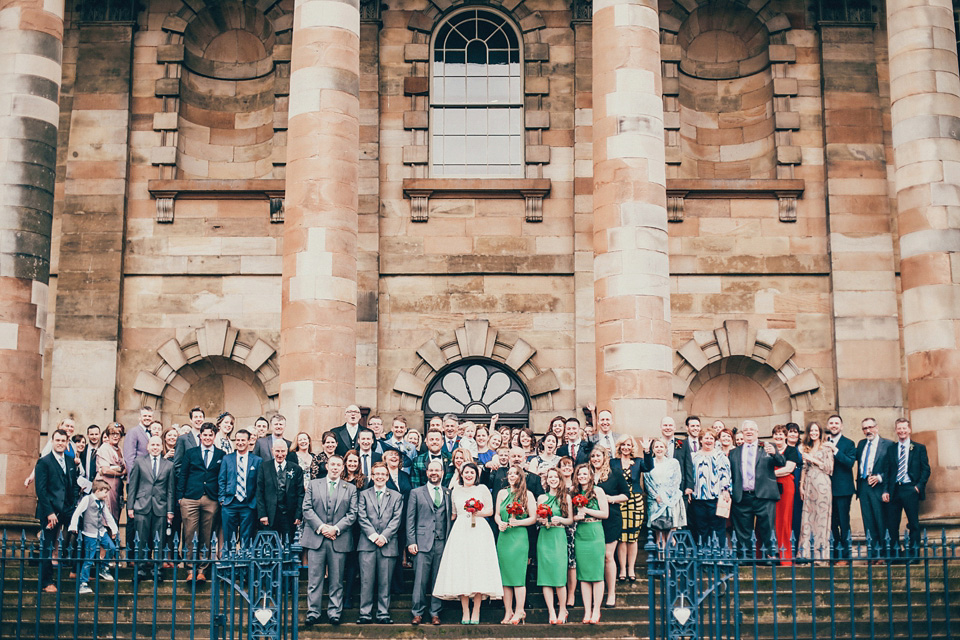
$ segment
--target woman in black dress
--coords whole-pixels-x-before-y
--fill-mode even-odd
[[[589,465],[595,476],[595,485],[601,488],[606,495],[609,506],[609,516],[602,521],[605,544],[605,565],[604,576],[606,596],[605,608],[613,608],[616,603],[616,551],[622,532],[622,517],[619,505],[629,499],[630,489],[625,480],[622,467],[619,460],[611,461],[609,451],[604,447],[598,446],[593,448],[589,460]]]

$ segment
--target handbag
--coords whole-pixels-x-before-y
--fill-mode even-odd
[[[652,520],[649,524],[650,528],[662,531],[674,528],[674,523],[673,518],[668,515],[664,515]]]

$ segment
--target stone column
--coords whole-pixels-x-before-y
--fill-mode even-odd
[[[593,152],[594,272],[596,307],[597,406],[612,409],[620,429],[651,434],[671,406],[672,391],[669,277],[664,138],[658,14],[656,0],[595,0],[593,24]]]
[[[63,24],[63,0],[0,0],[0,143],[0,513],[4,521],[32,521],[36,494],[22,485],[36,461],[42,417],[42,354],[47,305],[51,232],[59,110]]]
[[[903,341],[907,368],[907,402],[916,440],[927,445],[933,472],[922,514],[928,520],[960,517],[960,397],[960,143],[956,140],[960,125],[960,83],[951,0],[887,0],[887,23],[889,43],[891,110],[896,177],[901,274]]]
[[[289,107],[286,212],[283,246],[280,370],[280,407],[288,422],[288,432],[306,431],[315,435],[342,422],[344,406],[354,402],[356,382],[358,184],[359,168],[359,43],[360,17],[357,0],[298,0],[295,8]]]

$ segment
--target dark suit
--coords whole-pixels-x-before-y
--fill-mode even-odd
[[[270,461],[274,460],[273,451],[274,436],[271,434],[258,439],[257,440],[252,451],[253,454],[259,457],[264,461]],[[285,438],[282,438],[287,445],[287,451],[290,452],[292,444],[293,443]]]
[[[356,450],[357,446],[356,439],[360,432],[364,429],[358,425],[356,435],[352,439],[345,424],[343,424],[330,430],[337,439],[337,445],[336,454],[342,456],[351,449]]]
[[[593,444],[586,440],[581,440],[577,446],[576,456],[574,459],[574,466],[588,463],[590,454],[592,450]],[[557,452],[560,457],[572,457],[570,451],[570,444],[564,444],[558,448]]]
[[[360,458],[360,465],[359,469],[361,473],[363,473],[365,477],[369,479],[370,477],[373,464],[380,461],[382,458],[382,454],[372,449],[369,453],[365,454],[362,452],[358,451]],[[364,456],[369,455],[368,467],[365,471]]]
[[[91,482],[96,478],[97,472],[97,448],[88,446],[83,453],[79,455],[80,465],[78,469],[82,477]],[[90,493],[89,489],[81,493]]]
[[[402,524],[403,508],[403,497],[399,492],[385,488],[378,501],[375,486],[361,492],[359,496],[358,519],[360,530],[357,548],[359,555],[361,586],[359,617],[368,619],[373,615],[374,595],[374,584],[377,588],[377,619],[388,619],[390,603],[390,583],[396,561],[399,554],[398,532]],[[370,540],[371,536],[383,535],[388,542],[380,548]]]
[[[856,452],[857,462],[857,473],[856,477],[857,495],[860,505],[865,532],[868,537],[871,548],[875,550],[885,549],[886,543],[885,537],[890,519],[888,514],[890,506],[882,501],[882,494],[891,492],[896,471],[891,469],[889,455],[894,448],[892,441],[879,437],[874,438],[875,454],[871,453],[873,460],[872,468],[864,468],[867,438],[858,443]],[[870,486],[863,474],[865,470],[882,478],[876,486]]]
[[[199,446],[199,440],[196,435],[192,430],[184,434],[180,435],[177,439],[175,446],[173,461],[174,465],[175,483],[178,483],[181,472],[183,457],[188,450]],[[179,500],[181,496],[178,492],[174,497]]]
[[[414,568],[414,578],[412,598],[412,616],[423,616],[426,609],[426,592],[433,589],[445,545],[451,526],[451,500],[449,490],[440,487],[441,504],[438,508],[435,504],[433,486],[426,484],[412,490],[408,498],[405,526],[408,547],[415,544],[418,548],[417,554],[413,556]],[[442,607],[442,600],[432,596],[430,604],[430,616],[439,615]]]
[[[443,440],[442,452],[448,456],[452,456],[454,450],[456,450],[459,446],[460,440],[460,436],[453,439],[452,445],[451,447],[445,434]]]
[[[157,548],[162,542],[162,534],[168,514],[172,515],[174,511],[174,475],[172,462],[160,456],[157,462],[157,475],[153,470],[153,456],[147,455],[138,458],[130,471],[130,479],[128,487],[128,508],[134,512],[134,523],[140,549],[144,551],[152,547]]]
[[[497,496],[500,490],[508,486],[507,474],[509,470],[509,464],[492,471],[486,468],[481,472],[481,482],[489,488],[492,496]],[[533,494],[535,499],[544,493],[542,482],[539,475],[531,473],[525,473],[525,480],[527,487]]]
[[[218,485],[220,466],[225,453],[216,447],[212,448],[208,465],[204,465],[203,448],[199,446],[187,450],[183,457],[177,483],[177,494],[180,498],[180,507],[184,531],[184,549],[188,558],[193,556],[195,544],[198,556],[209,554],[216,518],[219,511],[218,496]],[[206,563],[197,567],[202,574],[210,564]]]
[[[841,435],[835,443],[837,450],[834,456],[834,465],[831,477],[832,499],[832,507],[831,528],[835,547],[841,549],[848,550],[848,545],[850,533],[850,509],[853,495],[855,491],[852,469],[857,459],[856,447],[851,439]]]
[[[269,460],[260,465],[257,477],[257,510],[259,519],[268,518],[266,528],[277,531],[283,541],[292,541],[296,531],[295,521],[301,521],[303,517],[302,508],[305,491],[303,472],[299,465],[286,458],[281,472],[278,476],[276,460]]]
[[[919,511],[919,502],[925,500],[925,488],[931,473],[926,447],[910,440],[906,450],[907,463],[906,467],[907,477],[903,480],[899,477],[900,443],[894,443],[890,456],[892,460],[893,486],[889,508],[890,523],[889,527],[891,540],[898,540],[900,536],[900,526],[902,513],[906,515],[911,547],[916,550],[920,544]]]
[[[319,618],[321,613],[321,602],[325,573],[328,579],[328,616],[339,620],[343,609],[344,567],[347,553],[353,550],[354,542],[351,528],[357,519],[358,497],[356,487],[350,483],[338,479],[333,496],[329,491],[329,479],[313,479],[307,486],[303,503],[303,517],[305,524],[300,546],[308,550],[308,618]],[[335,539],[330,540],[318,532],[324,524],[336,527],[339,532]]]
[[[263,460],[247,451],[243,501],[238,500],[237,492],[239,476],[238,471],[238,454],[234,452],[225,456],[222,462],[218,478],[218,496],[221,507],[224,544],[233,544],[235,539],[244,545],[252,541],[256,531],[257,509],[257,475]]]
[[[40,567],[40,586],[45,587],[53,583],[53,571],[51,559],[61,529],[68,523],[78,495],[78,487],[76,481],[77,468],[73,461],[64,455],[64,468],[61,467],[53,452],[41,457],[35,468],[35,488],[38,500],[36,514],[43,532],[42,541],[42,561]],[[51,527],[47,526],[49,515],[55,515],[58,523]]]
[[[766,548],[768,556],[775,555],[776,543],[774,536],[774,526],[776,502],[781,498],[775,474],[775,467],[785,466],[785,460],[782,454],[776,453],[772,455],[767,454],[761,443],[757,442],[754,470],[754,491],[744,491],[743,462],[743,455],[746,444],[732,450],[729,457],[733,487],[731,515],[737,540],[738,549],[743,553],[752,552],[752,543],[751,536],[755,533],[757,542],[762,548]]]

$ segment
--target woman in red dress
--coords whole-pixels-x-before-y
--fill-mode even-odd
[[[784,466],[775,468],[775,474],[781,490],[781,496],[776,505],[775,524],[775,531],[781,559],[781,565],[789,566],[793,557],[793,542],[792,538],[793,522],[793,506],[795,491],[795,485],[793,473],[800,461],[797,448],[787,445],[787,430],[785,425],[776,425],[773,429],[772,439],[778,453],[784,456],[786,461]]]

